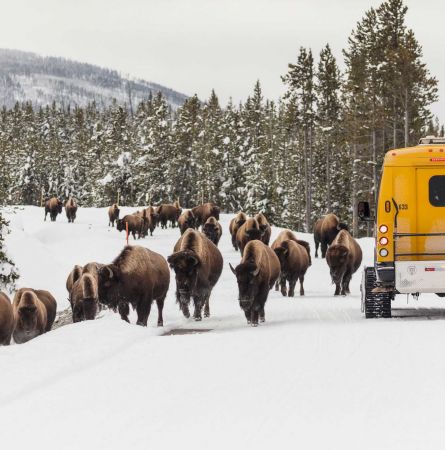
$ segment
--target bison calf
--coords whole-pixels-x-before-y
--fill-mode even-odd
[[[52,295],[47,291],[43,290],[35,290],[27,288],[23,288],[16,292],[13,302],[14,320],[14,325],[13,338],[16,343],[24,343],[46,332],[50,331],[55,319],[57,306],[56,301]]]
[[[129,304],[137,311],[137,325],[146,326],[151,309],[152,302],[156,301],[158,309],[158,326],[163,326],[163,311],[164,301],[169,287],[170,275],[169,269],[166,261],[161,255],[150,250],[139,246],[126,246],[112,264],[106,265],[99,270],[98,283],[98,291],[99,301],[115,310],[119,311],[122,319],[129,322]]]
[[[260,317],[261,322],[265,322],[265,313],[264,309],[268,296],[270,290],[278,278],[280,273],[280,263],[278,258],[272,250],[262,242],[258,240],[254,240],[247,243],[241,263],[235,269],[229,264],[232,271],[236,275],[239,292],[239,303],[245,314],[248,323],[254,326],[258,326],[258,320]]]
[[[10,300],[8,296],[2,292],[0,292],[0,345],[9,345],[10,343],[13,330],[14,326],[14,318],[13,309]]]
[[[330,268],[330,271],[332,282],[336,284],[335,295],[345,295],[350,293],[349,284],[353,274],[357,271],[360,266],[362,259],[362,252],[361,248],[355,239],[351,236],[347,230],[341,230],[328,249],[326,255],[326,260]]]
[[[194,319],[198,321],[202,319],[202,310],[204,307],[204,317],[210,317],[209,299],[211,292],[218,280],[221,274],[223,265],[223,259],[221,253],[215,245],[201,233],[190,228],[181,236],[174,248],[174,253],[168,257],[168,261],[176,275],[176,297],[182,311],[186,318],[190,318],[189,306],[191,298],[193,298],[194,306]]]

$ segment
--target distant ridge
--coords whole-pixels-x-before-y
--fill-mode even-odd
[[[108,106],[115,99],[120,104],[135,108],[139,102],[148,98],[150,94],[162,93],[170,105],[175,109],[183,103],[187,96],[158,84],[138,79],[128,79],[122,76],[116,71],[85,63],[78,62],[59,57],[43,57],[34,53],[7,49],[0,49],[0,107],[13,107],[16,102],[30,101],[36,105],[47,105],[55,102],[63,106],[72,105],[84,106],[88,103],[94,101],[101,108]]]

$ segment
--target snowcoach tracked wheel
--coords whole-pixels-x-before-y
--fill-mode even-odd
[[[373,289],[377,287],[375,269],[372,267],[365,267],[362,279],[361,289],[362,307],[362,312],[364,312],[366,318],[391,318],[391,302],[393,298],[393,292],[373,292]]]

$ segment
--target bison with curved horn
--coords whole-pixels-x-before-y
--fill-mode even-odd
[[[176,297],[181,310],[186,318],[190,318],[189,305],[192,298],[194,303],[194,319],[198,321],[202,320],[202,310],[204,307],[204,317],[210,317],[209,299],[213,288],[217,282],[221,274],[223,265],[223,259],[221,253],[215,245],[201,233],[190,228],[181,236],[174,248],[174,253],[167,258],[171,268],[175,271],[176,277]]]
[[[55,197],[45,201],[45,216],[44,220],[46,221],[47,215],[49,212],[51,221],[56,221],[57,215],[62,213],[63,205],[62,201]]]
[[[14,324],[13,338],[16,343],[24,343],[42,334],[51,330],[56,314],[57,304],[55,299],[48,291],[42,290],[36,290],[28,288],[22,288],[17,291],[13,300]]]
[[[269,292],[278,278],[280,273],[280,263],[278,258],[272,250],[262,242],[258,240],[254,240],[247,243],[241,263],[234,269],[230,263],[229,265],[237,280],[239,292],[239,303],[241,308],[244,312],[248,323],[254,326],[258,326],[258,320],[265,322],[265,304],[267,300]]]
[[[0,345],[9,345],[10,343],[13,330],[14,326],[14,318],[13,309],[10,300],[8,296],[2,292],[0,292]]]
[[[128,316],[130,311],[130,304],[137,313],[137,325],[146,326],[151,309],[152,302],[156,300],[158,311],[157,326],[163,326],[163,313],[164,301],[169,287],[170,273],[166,260],[161,255],[146,248],[138,246],[126,246],[113,262],[100,268],[98,278],[98,291],[99,301],[105,305],[119,311],[122,319],[129,322]]]
[[[329,266],[332,282],[336,285],[335,294],[333,295],[346,295],[350,293],[349,284],[353,274],[357,271],[360,266],[362,259],[362,251],[360,246],[347,230],[341,230],[328,249],[326,255],[326,260]]]
[[[345,224],[340,222],[339,218],[334,214],[330,213],[324,217],[317,220],[314,226],[315,257],[318,258],[318,248],[321,243],[321,248],[322,258],[325,258],[326,252],[328,247],[333,241],[336,237],[339,232],[343,229],[347,230],[348,226]]]
[[[212,216],[207,219],[207,220],[203,226],[203,234],[209,239],[217,246],[221,237],[222,233],[222,228],[220,223]]]
[[[229,226],[229,231],[231,235],[231,238],[232,244],[235,250],[238,251],[238,247],[236,237],[239,228],[245,223],[247,219],[247,215],[243,212],[239,212],[235,217],[231,219]]]

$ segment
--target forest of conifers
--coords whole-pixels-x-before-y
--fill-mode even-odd
[[[116,201],[119,193],[121,205],[157,204],[178,199],[182,206],[189,207],[205,201],[214,201],[226,212],[243,210],[249,213],[263,211],[272,223],[303,231],[311,231],[314,220],[327,212],[334,212],[350,225],[355,235],[360,231],[354,207],[360,199],[373,202],[383,157],[386,150],[415,144],[422,135],[444,133],[428,108],[437,98],[437,82],[422,59],[422,48],[405,22],[407,9],[402,0],[388,0],[378,8],[368,10],[350,35],[342,63],[337,62],[328,44],[315,56],[310,49],[301,48],[282,79],[286,89],[285,95],[276,101],[264,99],[259,81],[245,102],[221,106],[214,91],[206,101],[193,95],[177,110],[171,110],[162,95],[155,95],[131,109],[117,103],[106,109],[100,109],[93,103],[83,109],[75,106],[62,108],[56,104],[37,109],[30,103],[17,104],[11,109],[4,108],[0,114],[0,204],[40,204],[41,199],[54,195],[64,198],[74,196],[81,206],[106,206]]]

